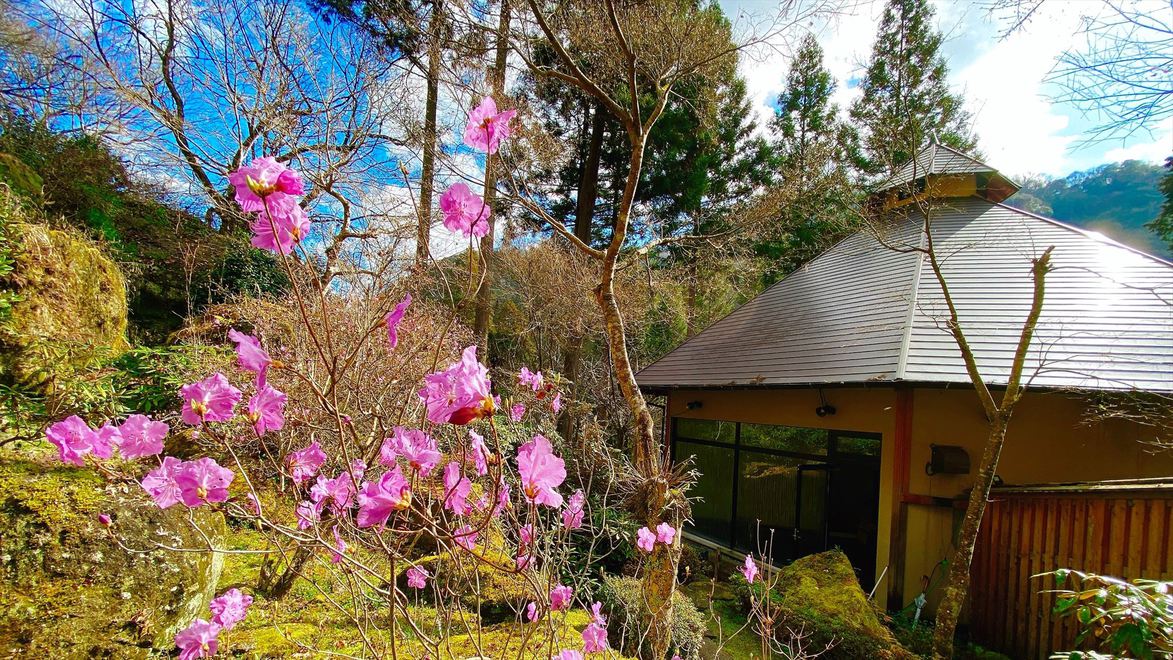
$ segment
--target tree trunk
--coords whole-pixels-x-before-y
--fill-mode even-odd
[[[428,49],[428,68],[426,78],[426,98],[424,136],[417,233],[415,265],[418,270],[423,270],[429,257],[429,248],[431,224],[431,212],[434,183],[435,157],[437,136],[438,83],[441,63],[441,50],[440,46],[443,4],[441,0],[433,0],[433,8],[431,20]]]
[[[476,302],[474,318],[474,331],[478,345],[483,346],[486,363],[492,363],[487,340],[492,308],[492,284],[496,220],[499,210],[496,205],[497,158],[492,154],[486,156],[486,168],[484,198],[485,205],[490,209],[489,232],[480,240],[479,247],[483,259],[484,276],[476,295]],[[509,0],[502,0],[497,33],[495,60],[491,75],[494,96],[500,107],[504,90],[504,78],[507,55],[510,9]]]
[[[598,188],[598,178],[605,125],[604,110],[595,102],[590,123],[590,130],[588,147],[583,161],[578,188],[574,226],[574,235],[588,245],[591,243],[595,206]],[[571,382],[577,394],[577,382],[581,368],[583,337],[576,333],[569,338],[563,350],[563,375]],[[566,439],[571,441],[573,432],[571,415],[565,414],[559,422],[559,432]]]
[[[991,421],[991,430],[983,454],[977,480],[971,490],[967,507],[960,531],[956,549],[949,573],[942,600],[938,608],[933,644],[933,657],[947,660],[952,657],[955,630],[962,606],[966,599],[970,578],[970,569],[976,542],[1005,439],[1009,418],[1008,414],[999,413],[996,419]]]

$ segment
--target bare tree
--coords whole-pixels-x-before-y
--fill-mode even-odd
[[[1084,12],[1077,35],[1082,37],[1082,44],[1062,52],[1046,81],[1055,83],[1061,91],[1053,97],[1054,102],[1071,104],[1096,120],[1097,124],[1088,131],[1088,141],[1128,138],[1138,132],[1152,133],[1173,115],[1173,12],[1167,3],[1142,3],[1105,0],[1081,6]],[[1046,0],[994,0],[989,3],[990,12],[1007,23],[1006,35],[1018,30],[1035,18]]]
[[[382,218],[368,214],[363,197],[371,181],[386,179],[387,149],[402,142],[390,133],[399,122],[400,99],[408,93],[397,61],[387,56],[377,43],[347,25],[318,22],[292,0],[269,3],[247,3],[236,0],[199,4],[170,0],[115,4],[86,0],[34,3],[20,10],[22,18],[55,48],[54,65],[97,87],[100,96],[117,101],[123,122],[110,125],[105,134],[143,175],[162,182],[189,207],[206,207],[207,222],[231,231],[245,223],[234,204],[225,176],[251,158],[265,154],[296,165],[308,180],[311,192],[304,203],[315,221],[330,225],[319,252],[326,280],[333,277],[351,239],[373,239]],[[72,109],[74,124],[86,125],[95,111],[90,105]]]
[[[731,43],[730,28],[719,12],[695,8],[691,3],[672,0],[649,2],[573,2],[557,4],[551,11],[546,3],[528,0],[530,27],[535,28],[554,55],[550,64],[543,64],[524,43],[516,50],[536,75],[559,80],[584,92],[622,125],[631,149],[622,188],[607,234],[609,239],[604,247],[593,247],[535,201],[514,181],[517,201],[598,266],[599,279],[593,291],[604,324],[613,375],[633,417],[632,458],[636,475],[632,499],[638,517],[651,527],[664,521],[679,529],[688,513],[681,474],[674,472],[662,442],[654,432],[652,415],[635,379],[635,369],[629,356],[623,311],[616,296],[615,282],[632,226],[632,211],[651,131],[662,114],[675,85],[692,76],[703,76],[727,66],[739,47]],[[658,546],[648,559],[643,578],[643,596],[650,614],[647,637],[649,657],[660,658],[668,653],[672,604],[681,545]],[[809,18],[814,10],[790,2],[782,7],[790,24]],[[654,247],[655,241],[640,246],[639,255]]]

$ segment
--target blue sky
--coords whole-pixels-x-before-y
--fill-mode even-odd
[[[1173,120],[1166,121],[1152,133],[1141,132],[1128,139],[1085,144],[1085,130],[1095,122],[1082,116],[1078,108],[1050,101],[1056,90],[1043,82],[1059,54],[1082,43],[1078,32],[1082,13],[1098,6],[1097,0],[1049,0],[1024,29],[1004,39],[999,36],[1005,26],[989,15],[983,2],[933,0],[940,31],[947,36],[942,51],[950,66],[950,87],[964,96],[978,134],[980,147],[991,165],[1017,178],[1029,174],[1063,175],[1101,163],[1135,158],[1158,163],[1173,153]],[[808,26],[817,35],[826,52],[827,66],[839,82],[835,99],[843,109],[859,94],[849,82],[861,76],[872,46],[883,2],[865,0],[835,19]],[[760,48],[744,55],[740,67],[756,109],[764,119],[771,113],[770,104],[784,83],[789,56],[787,44],[780,38],[772,48]],[[721,0],[721,6],[734,22],[736,30],[746,30],[778,13],[777,0]],[[1173,11],[1168,1],[1141,2],[1156,11]]]

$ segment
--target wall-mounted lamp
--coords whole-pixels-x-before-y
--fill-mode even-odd
[[[815,410],[815,414],[819,417],[835,416],[837,409],[832,405],[828,404],[824,396],[822,389],[819,389],[820,405]]]
[[[703,404],[700,400],[696,401],[687,402],[686,407],[689,410],[696,410],[702,408]]]

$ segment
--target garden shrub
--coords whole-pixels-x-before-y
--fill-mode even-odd
[[[649,615],[642,597],[642,586],[636,578],[616,576],[604,576],[598,597],[608,612],[611,622],[610,633],[612,645],[626,655],[646,654],[647,650],[641,646],[644,637],[643,626]],[[673,596],[673,618],[671,624],[671,647],[683,660],[699,660],[706,627],[705,617],[692,602],[678,589]]]

